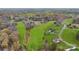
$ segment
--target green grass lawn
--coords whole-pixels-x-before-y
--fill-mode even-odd
[[[40,25],[35,27],[32,29],[31,28],[30,35],[30,39],[28,43],[28,50],[37,50],[42,48],[43,41],[44,33],[47,29],[53,25],[53,22],[51,20],[50,22],[43,24]]]
[[[42,24],[38,26],[33,28],[33,30],[32,28],[30,33],[31,35],[28,45],[28,50],[36,50],[41,49],[44,41],[43,38],[44,36],[45,38],[44,39],[47,39],[50,47],[51,43],[52,45],[52,41],[56,36],[57,38],[58,34],[60,31],[62,27],[62,24],[61,26],[57,26],[52,23],[53,22],[47,22],[49,23]],[[78,46],[79,44],[79,43],[76,39],[76,35],[77,31],[79,31],[79,30],[74,30],[68,28],[66,29],[65,29],[61,36],[63,39],[64,40],[69,43],[74,45],[74,44]],[[50,28],[54,29],[58,32],[56,34],[52,34],[44,35],[44,32],[48,30],[46,29],[49,29]],[[69,46],[61,42],[62,43],[58,44],[58,48],[60,48],[65,49],[69,47]]]
[[[54,23],[54,21],[49,21],[51,22],[44,23],[35,27],[30,30],[30,36],[29,40],[27,44],[27,50],[33,50],[34,51],[42,49],[44,41],[45,41],[45,38],[48,42],[49,46],[53,47],[50,45],[52,44],[52,40],[57,37],[63,26],[63,24],[68,24],[72,23],[71,19],[72,20],[71,18],[70,20],[63,21],[65,22],[59,26],[56,26]],[[79,47],[79,41],[77,40],[76,39],[76,34],[79,30],[79,29],[73,29],[75,30],[68,28],[66,28],[61,35],[62,39],[67,42],[71,44],[75,45]],[[16,27],[18,32],[19,32],[20,43],[23,47],[24,37],[24,36],[26,32],[25,26],[22,22],[18,22]],[[57,48],[64,49],[71,47],[67,45],[66,44],[62,42],[58,44],[57,43]],[[44,33],[50,28],[55,29],[55,31],[58,33],[54,34],[49,34],[45,35]],[[69,22],[69,23],[66,22],[70,21]],[[78,48],[77,50],[79,50]]]
[[[79,29],[73,29],[75,30],[67,28],[66,28],[62,34],[61,36],[63,40],[71,44],[75,45],[79,47],[79,42],[76,38],[76,34],[79,30]],[[58,43],[58,48],[60,48],[64,49],[69,48],[69,46],[62,42],[59,44]],[[73,20],[70,18],[71,19],[67,19],[63,21],[62,25],[66,24],[67,25],[72,24]]]
[[[66,19],[61,23],[64,24],[68,25],[73,23],[73,19],[71,18],[67,19]]]
[[[26,29],[24,23],[22,22],[17,22],[17,26],[16,27],[19,34],[19,41],[21,46],[23,47],[24,43],[24,39],[26,39],[24,37],[26,33]]]
[[[77,46],[78,48],[79,46],[79,42],[76,38],[76,34],[79,30],[66,29],[65,29],[61,36],[63,40],[69,43]],[[58,44],[58,47],[62,47],[62,49],[70,48],[69,47],[69,46],[63,43],[59,43],[61,44]],[[78,49],[77,48],[77,50],[78,50]]]
[[[50,27],[53,31],[54,29],[56,33],[52,34],[48,34],[44,36],[45,38],[48,42],[48,43],[50,47],[53,42],[53,39],[57,38],[60,31],[62,27],[62,25],[60,26],[58,26],[54,24]]]

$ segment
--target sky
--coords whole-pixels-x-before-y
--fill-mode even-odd
[[[0,0],[0,8],[70,8],[74,7],[75,8],[79,8],[79,1],[77,0]]]

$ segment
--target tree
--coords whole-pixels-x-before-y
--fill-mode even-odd
[[[79,30],[76,35],[76,39],[79,40]]]

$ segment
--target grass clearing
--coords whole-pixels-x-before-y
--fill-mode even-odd
[[[28,45],[28,50],[37,50],[42,48],[43,41],[44,33],[48,28],[52,26],[53,22],[49,21],[51,22],[48,22],[44,24],[42,24],[33,28],[32,30],[31,28],[30,35],[30,39]]]
[[[17,22],[17,26],[16,27],[19,34],[19,41],[21,46],[23,47],[24,43],[24,39],[26,39],[24,37],[26,33],[26,29],[24,23],[22,22]]]

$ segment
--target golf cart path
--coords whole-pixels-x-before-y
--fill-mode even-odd
[[[68,49],[70,49],[79,48],[79,47],[76,47],[76,46],[65,41],[61,38],[61,34],[63,33],[64,29],[66,29],[67,25],[64,24],[64,25],[61,30],[59,34],[59,39],[64,43],[67,45],[73,47]]]

